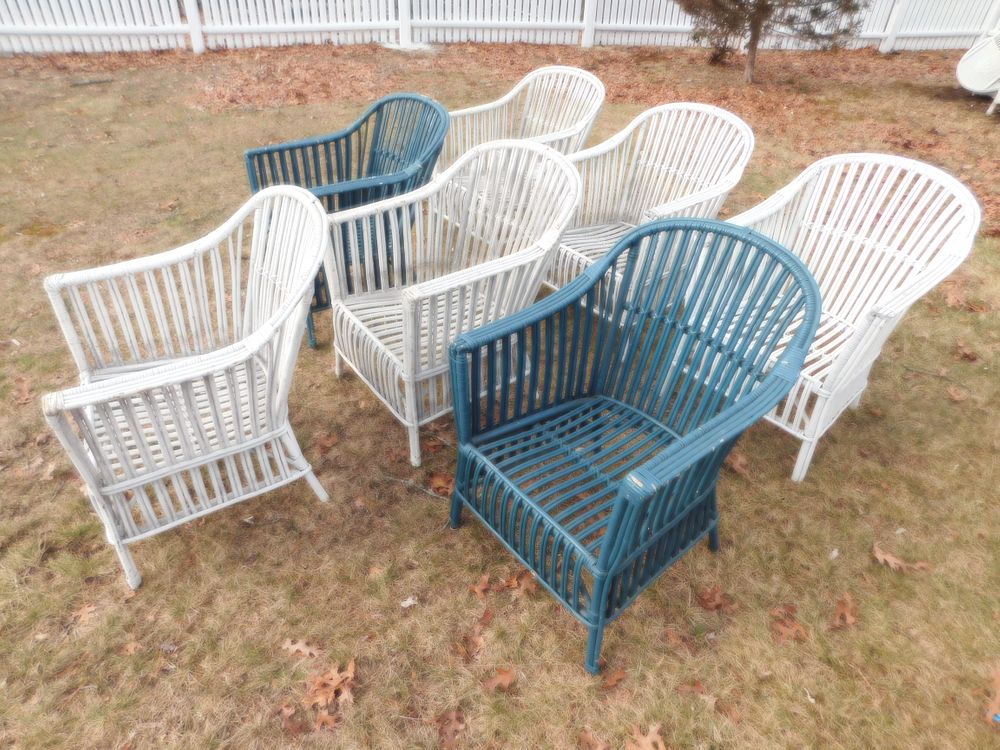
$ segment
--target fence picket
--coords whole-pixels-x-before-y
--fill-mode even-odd
[[[313,43],[398,43],[404,47],[426,42],[530,42],[547,44],[692,46],[692,21],[673,0],[363,0],[53,0],[0,0],[0,53],[96,52],[190,48],[196,53],[209,49]],[[966,0],[946,3],[939,0],[871,0],[861,16],[861,30],[850,46],[878,46],[880,50],[964,48],[1000,21],[1000,0]],[[796,49],[809,45],[777,32],[765,41],[765,46]]]

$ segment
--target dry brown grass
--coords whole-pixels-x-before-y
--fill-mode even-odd
[[[189,747],[434,747],[439,742],[435,718],[454,708],[464,713],[463,747],[575,747],[582,729],[620,748],[637,725],[659,724],[673,747],[990,747],[999,737],[983,719],[1000,659],[1000,524],[998,520],[1000,239],[1000,128],[952,82],[956,54],[765,54],[758,88],[740,85],[740,67],[708,67],[701,51],[459,45],[430,54],[327,47],[217,54],[4,60],[0,71],[0,399],[0,655],[0,747]],[[487,100],[537,64],[560,61],[588,67],[607,81],[610,96],[594,138],[607,136],[648,105],[681,98],[720,103],[749,120],[759,147],[726,213],[749,206],[823,154],[864,149],[900,152],[939,164],[971,183],[987,210],[983,234],[960,276],[961,293],[991,308],[984,313],[952,308],[940,293],[918,305],[889,343],[860,410],[844,416],[822,444],[805,484],[788,482],[796,444],[772,427],[758,426],[744,438],[745,476],[727,470],[720,485],[723,549],[717,556],[700,547],[672,569],[610,629],[604,653],[625,678],[610,690],[582,670],[585,632],[547,594],[489,593],[483,603],[468,590],[487,572],[496,580],[516,571],[510,557],[476,524],[448,531],[446,502],[413,488],[453,468],[450,426],[445,420],[420,471],[405,462],[403,431],[355,377],[333,381],[329,349],[302,352],[292,402],[293,422],[333,499],[322,506],[303,485],[282,490],[134,547],[146,583],[128,598],[118,566],[58,446],[48,440],[35,396],[73,382],[72,367],[41,289],[43,275],[167,248],[214,226],[246,197],[241,155],[246,146],[338,128],[378,94],[397,89],[424,90],[451,106]],[[358,681],[338,728],[291,736],[278,711],[287,702],[303,717],[307,677],[356,658]],[[911,562],[927,561],[929,569],[896,573],[872,560],[872,543]],[[859,605],[858,623],[832,631],[828,625],[844,591]],[[770,623],[786,619],[791,602],[806,640],[778,643]],[[737,605],[727,614],[700,607],[697,594],[718,585]],[[503,667],[517,672],[512,689],[487,694],[480,685]],[[286,638],[306,640],[324,650],[318,658],[295,657],[280,648]],[[469,663],[454,645],[471,632],[480,654]],[[322,456],[315,445],[328,432],[342,438]],[[474,629],[485,608],[495,613],[476,642]]]

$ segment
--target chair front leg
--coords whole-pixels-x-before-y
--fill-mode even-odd
[[[606,624],[608,574],[597,574],[595,578],[594,588],[591,603],[592,622],[588,625],[588,638],[585,665],[586,670],[592,674],[600,674],[600,655]]]

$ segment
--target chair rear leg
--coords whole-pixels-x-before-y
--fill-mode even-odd
[[[600,653],[606,624],[603,620],[589,627],[587,650],[585,661],[585,669],[592,674],[600,674]]]
[[[138,589],[142,582],[142,577],[138,570],[133,557],[126,544],[117,540],[111,541],[124,572],[127,584],[130,589],[134,590]]]
[[[410,461],[412,466],[417,467],[421,466],[421,452],[419,438],[419,426],[407,426],[410,455]]]
[[[804,440],[800,448],[794,468],[791,477],[792,481],[799,482],[803,481],[806,475],[818,442],[818,438],[814,438]]]
[[[312,310],[307,315],[307,322],[306,320],[308,340],[310,348],[315,349],[318,347],[317,343],[314,320]]]
[[[710,531],[708,541],[710,550],[717,553],[720,549],[720,540],[718,526],[714,525]]]
[[[327,502],[329,499],[329,495],[316,476],[314,472],[311,469],[304,477],[311,488],[321,502]]]
[[[456,491],[453,490],[451,500],[450,523],[451,529],[456,529],[460,527],[462,523],[462,517],[463,503],[461,498]]]

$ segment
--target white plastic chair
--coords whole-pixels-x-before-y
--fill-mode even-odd
[[[942,170],[914,160],[882,154],[844,154],[821,159],[764,202],[732,219],[733,223],[751,227],[791,249],[806,263],[819,284],[824,308],[820,325],[797,385],[767,419],[803,441],[791,479],[801,482],[807,471],[818,441],[848,406],[856,408],[867,385],[869,373],[884,344],[910,306],[951,273],[970,253],[981,216],[979,205],[968,188]]]
[[[604,142],[569,157],[582,173],[583,191],[580,210],[565,233],[547,282],[554,287],[563,287],[614,246],[618,240],[639,224],[660,218],[687,217],[715,218],[732,188],[738,183],[755,146],[751,128],[736,115],[712,105],[674,102],[649,109],[634,119],[627,127]]]
[[[47,420],[85,482],[92,504],[134,590],[142,579],[127,545],[304,477],[321,501],[328,497],[301,452],[288,418],[288,394],[316,273],[323,262],[329,263],[329,235],[325,212],[316,198],[302,188],[282,186],[261,190],[218,230],[175,250],[103,267],[50,276],[44,284],[80,374],[82,385],[44,396],[43,407]]]
[[[563,155],[546,146],[522,140],[496,142],[477,146],[429,184],[403,196],[329,215],[337,282],[332,289],[334,341],[337,377],[344,359],[408,430],[411,463],[420,466],[419,426],[451,411],[448,346],[459,334],[522,309],[535,299],[562,232],[579,202],[580,182],[578,173]]]
[[[994,97],[987,111],[987,115],[992,115],[1000,101],[1000,27],[980,38],[963,56],[956,67],[956,76],[960,85],[972,93]]]
[[[604,100],[605,87],[597,77],[587,71],[567,66],[547,66],[535,70],[523,78],[508,94],[493,102],[450,112],[451,123],[437,166],[441,172],[473,147],[490,141],[504,139],[527,139],[546,144],[564,154],[570,154],[583,147]]]

